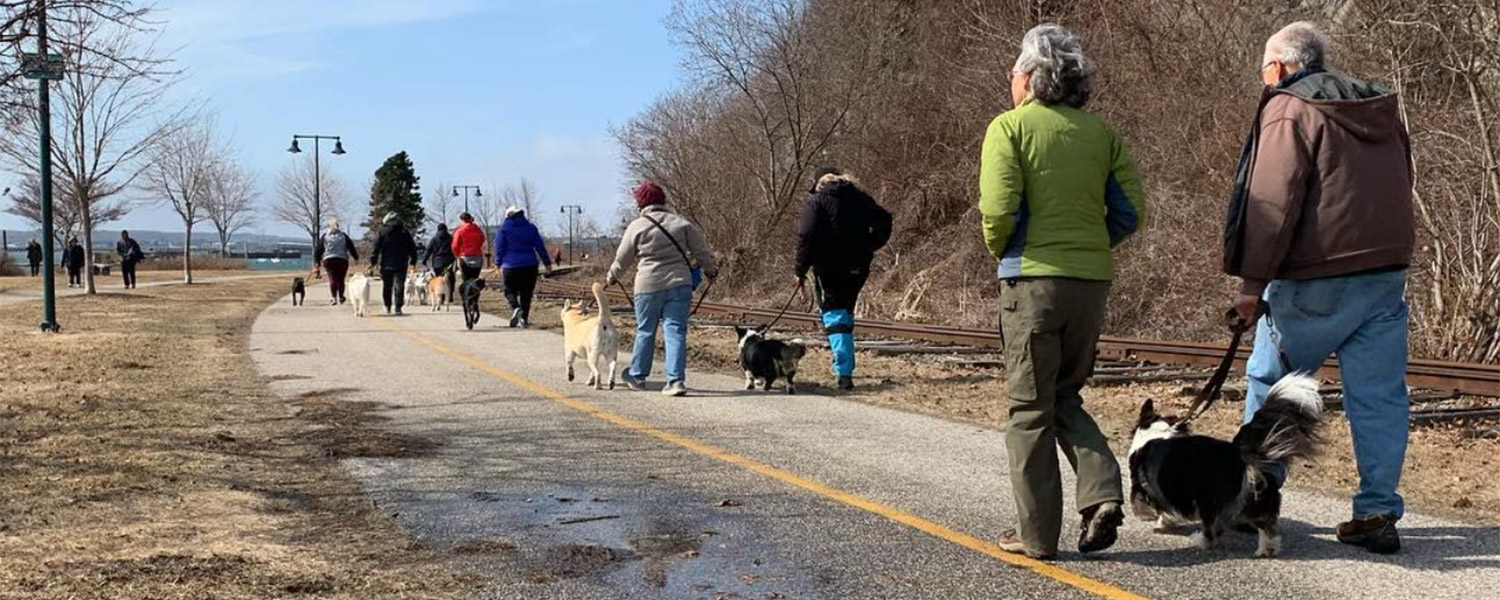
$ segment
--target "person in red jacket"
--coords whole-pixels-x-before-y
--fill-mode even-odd
[[[486,236],[482,228],[475,223],[472,215],[466,212],[460,215],[461,224],[453,234],[452,249],[457,261],[463,284],[479,277],[485,263],[484,254]]]

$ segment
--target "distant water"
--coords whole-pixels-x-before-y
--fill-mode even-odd
[[[255,259],[247,261],[248,266],[253,270],[278,271],[310,271],[312,266],[312,258],[304,255],[303,257],[292,259]]]

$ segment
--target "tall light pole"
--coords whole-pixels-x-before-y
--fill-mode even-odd
[[[575,230],[574,219],[576,215],[580,215],[583,211],[583,206],[574,204],[576,205],[562,205],[561,212],[568,215],[569,242],[568,246],[569,250],[569,264],[574,264]]]
[[[37,0],[37,53],[23,56],[22,73],[24,77],[38,81],[40,160],[39,170],[40,206],[43,233],[44,279],[44,317],[40,327],[43,332],[56,332],[61,330],[56,318],[54,259],[54,232],[52,194],[52,167],[49,81],[62,79],[63,61],[62,56],[48,53],[47,14],[47,0]]]
[[[473,190],[475,198],[483,198],[482,190],[476,185],[461,185],[459,186],[452,186],[453,191],[452,194],[456,198],[459,194],[459,189],[463,190],[464,204],[464,212],[469,212],[469,192]]]
[[[336,143],[331,154],[336,155],[342,155],[346,153],[342,146],[341,136],[313,135],[307,135],[295,134],[288,152],[295,154],[302,152],[297,140],[310,139],[314,141],[314,199],[312,237],[313,252],[315,253],[319,235],[322,228],[321,211],[320,140],[332,140]]]

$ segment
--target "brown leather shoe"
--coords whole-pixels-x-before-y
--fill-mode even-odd
[[[1003,533],[997,545],[1003,550],[1008,553],[1021,555],[1038,560],[1050,560],[1055,559],[1055,554],[1045,554],[1029,549],[1021,539],[1016,529],[1009,529]]]
[[[1365,548],[1372,553],[1383,554],[1393,554],[1399,552],[1401,545],[1400,537],[1396,525],[1398,519],[1387,516],[1378,516],[1365,519],[1352,520],[1338,525],[1336,532],[1338,540],[1342,543]]]

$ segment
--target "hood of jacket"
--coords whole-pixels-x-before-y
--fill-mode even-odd
[[[1342,74],[1324,71],[1297,74],[1284,82],[1272,93],[1296,96],[1326,116],[1329,121],[1346,130],[1359,139],[1371,142],[1383,142],[1402,135],[1398,95],[1383,86]]]

